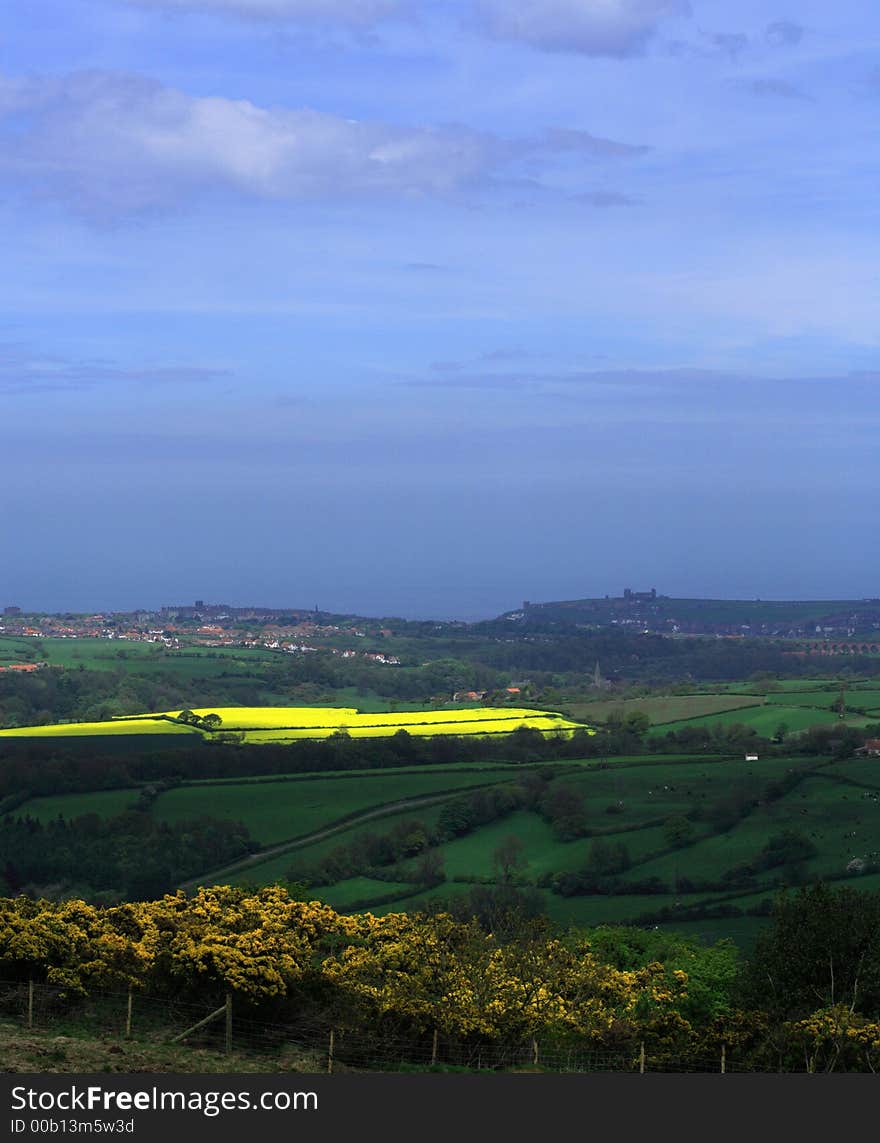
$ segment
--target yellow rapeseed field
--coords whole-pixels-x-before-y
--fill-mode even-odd
[[[353,708],[323,707],[217,707],[196,709],[192,712],[200,718],[213,713],[221,719],[217,732],[243,732],[246,742],[259,743],[324,738],[342,730],[353,737],[381,737],[393,735],[401,729],[418,736],[505,734],[525,726],[550,734],[570,735],[579,729],[593,731],[556,713],[522,708],[479,708],[362,714]],[[156,714],[135,716],[108,721],[19,728],[0,731],[0,736],[24,737],[194,733],[207,735],[211,732],[198,727],[186,726],[176,721],[182,712],[178,710]]]
[[[185,734],[200,733],[199,731],[164,719],[147,716],[137,718],[98,722],[68,723],[54,725],[23,727],[0,730],[0,737],[57,737],[111,735],[118,736],[136,734]]]
[[[247,742],[274,742],[303,738],[323,738],[342,730],[354,737],[386,737],[402,729],[413,735],[451,735],[508,733],[524,725],[549,733],[572,733],[580,726],[555,713],[518,708],[473,708],[462,710],[434,710],[362,714],[352,708],[261,707],[257,708],[202,708],[192,712],[200,716],[215,713],[222,719],[220,730],[245,732]],[[173,717],[181,712],[169,712]]]

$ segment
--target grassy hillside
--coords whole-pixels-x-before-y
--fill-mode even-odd
[[[263,849],[221,879],[236,883],[265,884],[293,879],[313,882],[310,894],[342,908],[416,908],[478,888],[493,890],[507,883],[538,898],[550,918],[567,923],[596,924],[609,921],[698,926],[752,935],[761,918],[750,915],[782,885],[820,877],[834,880],[853,877],[853,860],[862,861],[866,882],[880,862],[880,763],[870,758],[830,759],[764,756],[750,764],[737,757],[644,755],[571,760],[553,764],[450,764],[282,777],[206,780],[160,788],[146,810],[156,822],[178,824],[200,816],[243,822]],[[132,806],[141,792],[133,788],[35,798],[15,811],[44,821],[92,814],[107,819]],[[466,804],[479,791],[518,789],[523,795],[489,821],[476,821],[459,836],[440,836],[451,806]],[[752,717],[767,731],[796,714],[811,725],[817,708],[769,703],[690,719],[688,725]],[[411,830],[416,822],[425,839],[378,869],[361,855],[376,839]],[[561,833],[550,809],[556,797],[576,804],[579,824],[572,834]],[[512,874],[503,874],[497,854],[513,837],[519,855]],[[601,870],[602,849],[625,855],[619,869]],[[418,878],[427,858],[434,864],[435,883],[427,887]],[[792,835],[798,843],[779,857],[772,845]],[[207,868],[193,883],[206,883],[218,872]],[[814,686],[808,697],[825,694]]]
[[[607,623],[633,609],[645,611],[649,609],[652,616],[684,623],[707,623],[734,627],[747,626],[755,628],[763,625],[782,628],[789,625],[817,623],[830,617],[849,616],[869,630],[880,608],[879,600],[744,600],[676,598],[659,595],[654,600],[629,602],[619,597],[592,598],[531,604],[526,614],[563,620],[587,617],[594,623]]]
[[[266,845],[309,834],[356,813],[406,800],[493,784],[504,780],[504,773],[494,776],[486,773],[448,772],[442,770],[432,773],[383,773],[366,777],[355,773],[336,779],[319,778],[297,782],[263,782],[256,785],[206,785],[173,789],[161,795],[153,812],[160,821],[180,821],[193,818],[201,813],[214,817],[243,821],[254,838]]]

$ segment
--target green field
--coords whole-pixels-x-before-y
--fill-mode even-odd
[[[612,713],[625,715],[642,711],[654,725],[761,705],[764,696],[753,694],[701,694],[661,696],[620,700],[606,699],[593,702],[579,702],[566,705],[566,713],[573,719],[588,722],[604,722]]]
[[[486,775],[485,782],[490,783],[497,774],[498,780],[515,777],[535,764],[514,764],[499,761],[495,763],[456,762],[437,764],[419,764],[412,769],[394,767],[393,773],[401,776],[414,774],[447,773],[454,775],[461,773]],[[306,782],[314,780],[314,776],[307,772],[283,776],[276,773],[257,775],[250,775],[246,778],[221,778],[187,779],[187,786],[238,785],[245,781],[249,784],[267,782]],[[378,775],[389,776],[388,766],[376,768],[320,771],[320,778],[360,779]],[[577,759],[570,765],[579,765]]]
[[[761,707],[752,707],[730,712],[678,721],[652,727],[650,733],[661,734],[689,727],[729,726],[739,724],[752,728],[760,736],[768,738],[774,736],[779,726],[784,723],[789,733],[796,733],[820,725],[832,725],[840,722],[839,715],[829,710],[815,709],[811,707],[769,704]],[[871,721],[866,717],[849,715],[845,721],[849,726],[861,726]]]
[[[725,693],[736,694],[750,694],[767,695],[779,692],[794,693],[816,690],[820,687],[840,687],[840,683],[835,676],[812,676],[801,678],[773,678],[760,682],[749,680],[727,683],[724,688]]]
[[[417,820],[429,828],[435,827],[443,806],[439,803],[403,809],[361,824],[344,826],[315,841],[292,845],[282,853],[249,863],[248,868],[223,879],[230,884],[271,884],[279,880],[286,880],[291,870],[294,881],[300,876],[302,870],[320,860],[338,847],[348,845],[365,835],[387,832],[400,822]],[[325,891],[321,888],[314,890],[314,896],[319,897]]]
[[[880,791],[880,758],[863,757],[865,758],[852,758],[840,761],[828,767],[828,774],[839,774],[868,788]]]
[[[494,784],[504,780],[504,774],[495,777],[484,772],[398,773],[392,769],[367,777],[357,772],[335,779],[319,777],[304,781],[259,782],[254,784],[181,786],[162,794],[154,806],[154,816],[160,821],[179,822],[204,814],[221,819],[242,821],[263,846],[313,833],[351,815],[401,801]]]
[[[864,710],[880,709],[880,690],[874,689],[843,688],[839,687],[818,691],[789,692],[767,695],[766,699],[767,703],[790,706],[801,706],[814,707],[823,711],[830,711],[833,705],[836,712],[836,705],[842,692],[846,707]]]
[[[512,835],[522,843],[522,863],[516,882],[527,889],[544,875],[583,869],[595,841],[624,844],[631,864],[621,876],[626,882],[655,877],[668,887],[666,893],[561,897],[546,889],[540,890],[549,917],[563,924],[593,925],[608,922],[629,922],[667,907],[675,913],[701,903],[727,902],[743,911],[774,895],[784,871],[775,866],[758,874],[758,888],[737,891],[735,887],[674,892],[685,882],[719,881],[728,869],[756,859],[770,838],[788,830],[800,834],[817,846],[818,854],[801,865],[800,877],[840,879],[854,856],[866,858],[880,848],[880,766],[867,759],[832,763],[800,760],[799,765],[815,768],[787,793],[767,802],[763,796],[770,783],[782,779],[797,761],[785,757],[747,767],[741,762],[700,760],[660,764],[649,758],[617,768],[584,768],[556,779],[583,794],[592,835],[571,841],[559,841],[546,821],[532,811],[520,810],[440,846],[445,882],[431,890],[417,889],[405,898],[375,907],[376,912],[416,909],[433,897],[446,898],[473,885],[490,884],[499,876],[494,852]],[[246,878],[264,883],[304,868],[357,835],[363,825],[250,868]],[[761,917],[737,916],[686,921],[687,931],[728,935],[749,944],[761,926]],[[738,790],[748,803],[743,817],[718,832],[712,824],[712,809]],[[670,818],[697,810],[691,841],[671,849],[664,823]],[[382,829],[409,815],[431,825],[440,811],[434,806],[431,813],[420,811],[382,820]],[[620,814],[610,815],[603,808],[618,794],[626,807]],[[335,888],[318,886],[312,891],[317,898],[330,901]],[[408,859],[397,868],[411,874],[418,859]],[[398,878],[388,892],[405,892],[405,882]],[[866,876],[849,881],[868,888],[872,877]],[[664,927],[681,927],[669,919],[657,922]],[[368,902],[372,889],[353,899]]]
[[[382,898],[395,893],[407,896],[407,890],[411,890],[412,886],[405,882],[385,881],[367,877],[357,877],[342,881],[331,887],[324,888],[316,898],[341,911],[350,910],[352,905]]]
[[[523,842],[526,865],[522,872],[526,879],[532,881],[543,873],[577,870],[585,864],[592,841],[589,837],[566,842],[557,840],[548,824],[535,814],[519,811],[502,820],[486,826],[473,834],[447,843],[443,846],[444,868],[448,880],[493,879],[497,873],[493,858],[494,851],[505,839],[513,835]],[[635,861],[663,846],[662,828],[649,828],[619,832],[603,838],[610,841],[623,841]]]
[[[497,850],[512,836],[522,844],[522,859],[514,879],[521,889],[539,893],[549,918],[561,924],[633,923],[653,916],[659,926],[752,942],[762,922],[757,916],[691,917],[685,910],[714,902],[743,911],[774,895],[786,871],[775,866],[757,873],[757,887],[719,886],[725,872],[758,858],[770,838],[792,830],[816,846],[817,853],[800,864],[799,879],[843,878],[853,857],[870,859],[880,847],[880,763],[870,758],[830,762],[820,759],[775,758],[756,763],[702,757],[670,759],[651,755],[604,763],[593,759],[549,769],[540,765],[474,768],[465,764],[241,781],[226,779],[179,785],[159,794],[150,811],[158,821],[177,823],[203,815],[244,822],[263,848],[289,842],[282,851],[242,862],[238,871],[219,880],[249,885],[301,879],[329,854],[360,837],[388,834],[397,824],[418,820],[428,831],[435,830],[445,803],[488,785],[513,784],[521,777],[543,775],[549,791],[563,784],[583,798],[587,836],[561,841],[548,821],[531,809],[519,809],[436,847],[444,880],[430,891],[414,881],[422,855],[405,859],[374,877],[368,869],[331,885],[315,885],[308,895],[338,907],[383,912],[422,908],[427,901],[498,883]],[[629,866],[618,876],[626,883],[656,878],[665,891],[650,894],[590,893],[564,897],[549,889],[547,878],[585,870],[597,844],[625,846]],[[32,799],[17,811],[45,821],[91,813],[107,818],[129,808],[139,793],[133,788]],[[672,849],[666,823],[686,815],[691,819],[691,838]],[[742,815],[718,829],[713,815],[731,797],[742,799]],[[787,793],[765,794],[794,767],[806,773]],[[847,880],[868,888],[880,874]],[[371,814],[377,808],[381,813],[345,824],[345,817]],[[397,803],[423,798],[439,800],[406,806]]]
[[[209,677],[232,671],[248,672],[257,666],[277,660],[277,653],[261,648],[209,648],[189,647],[178,650],[168,649],[159,644],[125,639],[37,637],[16,638],[0,635],[0,663],[38,661],[70,669],[81,666],[90,670],[117,671],[123,669],[144,673],[166,672],[201,677]]]
[[[140,792],[137,788],[129,788],[78,794],[67,794],[33,798],[14,811],[16,815],[29,816],[44,823],[53,820],[59,816],[70,819],[89,814],[95,814],[102,818],[110,818],[121,814],[135,803]]]
[[[721,796],[737,782],[751,779],[763,783],[783,774],[793,764],[790,758],[772,758],[758,764],[746,764],[740,760],[695,758],[687,761],[666,760],[661,756],[648,762],[620,767],[612,765],[604,769],[586,770],[560,779],[584,797],[590,812],[590,824],[611,823],[618,819],[607,814],[607,806],[622,802],[621,821],[626,814],[638,817],[667,816],[689,805]]]

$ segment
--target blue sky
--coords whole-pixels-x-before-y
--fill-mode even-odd
[[[45,609],[127,608],[200,598],[368,613],[478,618],[532,601],[655,587],[664,594],[776,598],[877,596],[880,342],[880,144],[880,13],[865,0],[530,0],[28,0],[0,21],[0,406],[3,418],[1,602]]]

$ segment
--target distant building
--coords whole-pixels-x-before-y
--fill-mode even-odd
[[[858,748],[855,753],[861,756],[870,756],[875,757],[880,756],[880,739],[867,739],[862,747]]]
[[[594,669],[591,686],[595,689],[600,690],[606,688],[607,684],[601,672],[599,661],[597,660]]]
[[[656,588],[652,588],[649,592],[634,592],[629,588],[624,588],[623,598],[630,602],[648,602],[656,600],[657,596]]]
[[[747,762],[758,761],[760,756],[756,753],[745,753],[745,761]]]
[[[3,610],[4,616],[17,616],[21,614],[21,608],[17,606],[6,606]]]

